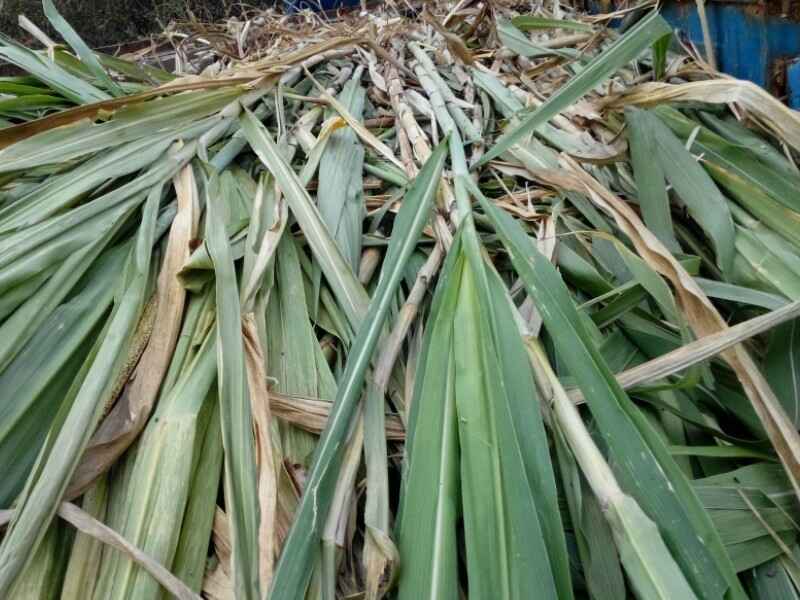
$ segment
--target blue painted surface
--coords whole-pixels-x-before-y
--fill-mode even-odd
[[[800,58],[800,23],[774,16],[770,17],[757,14],[760,5],[753,3],[706,0],[706,11],[711,37],[715,47],[715,56],[720,70],[737,78],[750,80],[769,90],[773,81],[776,61],[780,59],[792,64],[786,70],[788,104],[793,108],[800,109],[800,65],[792,61]],[[703,35],[695,2],[691,0],[672,1],[662,3],[661,13],[669,23],[704,53]],[[601,5],[595,0],[588,1],[591,12],[601,12]],[[612,26],[618,26],[622,21],[612,22]]]
[[[788,103],[791,108],[800,108],[800,61],[794,61],[787,66],[787,81]]]
[[[720,69],[736,77],[750,80],[768,89],[773,76],[773,67],[777,59],[790,59],[800,56],[800,24],[778,17],[767,17],[754,14],[755,5],[727,4],[716,2],[706,2],[706,11],[711,37],[715,46],[715,55]],[[696,6],[693,2],[671,2],[664,6],[662,13],[671,24],[686,34],[689,39],[699,47],[703,48],[703,37]]]
[[[284,0],[284,5],[287,12],[294,12],[305,9],[318,10],[334,10],[338,8],[359,6],[361,0]]]

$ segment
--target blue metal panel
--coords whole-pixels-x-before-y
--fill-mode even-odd
[[[748,79],[766,88],[769,81],[768,70],[770,47],[765,19],[747,14],[743,5],[731,5],[709,2],[705,6],[711,36],[719,68],[723,71],[739,78]],[[701,27],[695,3],[674,2],[664,6],[663,15],[667,20],[684,34],[705,53]]]
[[[788,103],[791,108],[800,108],[800,61],[794,61],[787,66],[787,81]]]
[[[728,2],[706,0],[706,12],[711,36],[715,49],[715,56],[720,70],[737,78],[750,80],[767,89],[771,89],[777,72],[782,72],[782,66],[776,63],[783,60],[788,65],[785,72],[789,106],[800,110],[800,66],[793,61],[800,58],[800,23],[789,19],[764,14],[764,3],[745,0],[732,0]],[[694,0],[673,0],[662,3],[661,11],[666,20],[705,54],[701,25]],[[587,0],[591,12],[601,12],[602,8],[598,0]],[[612,26],[618,26],[621,21],[612,21]]]
[[[284,0],[284,5],[287,12],[294,12],[305,9],[318,10],[334,10],[338,8],[359,6],[361,0]]]
[[[715,54],[720,70],[739,78],[750,80],[768,89],[772,80],[775,61],[779,59],[792,59],[800,55],[800,24],[778,17],[769,17],[758,13],[764,8],[756,4],[727,4],[713,1],[705,3],[710,32],[715,48]],[[689,39],[699,47],[703,48],[703,38],[695,2],[672,2],[663,7],[663,14],[668,21],[687,35]]]

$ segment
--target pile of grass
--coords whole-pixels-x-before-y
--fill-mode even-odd
[[[387,3],[382,10],[330,20],[310,12],[286,18],[273,13],[188,31],[175,52],[176,74],[153,67],[144,56],[121,58],[94,52],[47,0],[43,11],[62,43],[29,26],[43,50],[0,37],[0,57],[27,74],[0,79],[0,556],[0,598],[79,599],[346,599],[797,598],[798,594],[800,299],[800,116],[751,83],[724,78],[675,43],[667,22],[649,8],[591,17],[556,7],[529,13],[502,2]],[[604,24],[624,16],[623,34]]]

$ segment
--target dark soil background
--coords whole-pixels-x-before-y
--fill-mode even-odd
[[[55,0],[55,4],[61,13],[77,31],[89,46],[97,49],[139,40],[162,31],[172,20],[185,21],[194,18],[207,22],[238,14],[244,10],[274,6],[276,0],[253,0],[247,3],[230,0]],[[17,15],[23,14],[59,42],[43,14],[41,0],[0,0],[0,32],[26,43],[31,42],[30,36],[17,25]]]

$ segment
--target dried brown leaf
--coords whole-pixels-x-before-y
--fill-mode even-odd
[[[146,423],[156,400],[179,335],[186,299],[186,290],[176,276],[190,255],[190,243],[196,236],[199,219],[198,193],[191,165],[186,165],[174,179],[178,205],[178,211],[172,223],[162,267],[158,281],[156,313],[151,335],[126,392],[100,425],[90,441],[67,492],[67,498],[76,497],[113,464],[137,437]]]

